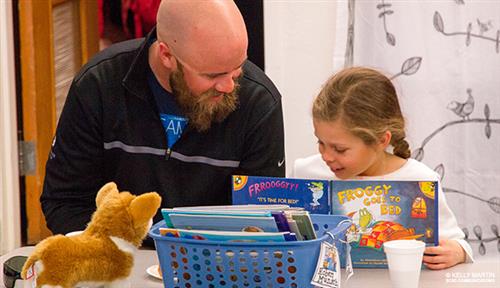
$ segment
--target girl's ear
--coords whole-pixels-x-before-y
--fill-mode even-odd
[[[158,42],[159,47],[158,50],[159,58],[163,65],[170,70],[174,70],[176,66],[176,60],[171,51],[170,47],[166,43],[162,42]]]
[[[392,137],[392,133],[388,130],[386,131],[385,131],[381,138],[379,140],[379,144],[385,149],[391,142]]]

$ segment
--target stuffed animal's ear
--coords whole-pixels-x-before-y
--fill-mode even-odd
[[[117,186],[114,182],[110,182],[106,184],[98,191],[96,198],[96,206],[99,207],[103,202],[106,197],[114,193],[118,194],[119,192],[117,188]]]
[[[134,226],[137,227],[147,222],[155,215],[161,204],[161,197],[155,192],[150,192],[141,195],[135,198],[131,203],[129,207],[129,210],[134,222]]]

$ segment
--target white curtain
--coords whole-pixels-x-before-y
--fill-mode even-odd
[[[338,2],[339,19],[347,18],[336,26],[337,44],[334,61],[336,71],[344,66],[369,66],[382,70],[393,78],[407,122],[407,133],[413,156],[435,170],[442,176],[442,184],[448,202],[455,213],[460,226],[468,237],[477,257],[498,257],[500,250],[499,226],[500,222],[500,1],[446,0],[437,1],[397,0],[345,0]]]
[[[0,146],[0,255],[20,246],[21,242],[19,189],[18,158],[17,159],[16,105],[14,59],[13,32],[12,1],[0,1],[0,112],[0,137],[1,141]]]

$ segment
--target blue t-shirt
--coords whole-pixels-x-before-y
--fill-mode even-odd
[[[158,109],[160,118],[166,133],[167,139],[167,145],[169,149],[174,145],[181,136],[188,122],[188,118],[184,117],[175,100],[173,95],[162,87],[151,70],[149,68],[148,75],[148,83],[153,93]]]

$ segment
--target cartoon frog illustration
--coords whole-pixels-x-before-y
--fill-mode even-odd
[[[365,231],[369,226],[372,223],[373,217],[369,210],[367,208],[363,208],[359,210],[359,225],[362,231]]]
[[[312,206],[317,206],[321,204],[317,201],[322,198],[324,194],[324,189],[323,182],[311,182],[307,184],[308,188],[312,193],[312,197],[313,197],[312,203],[309,204]]]

